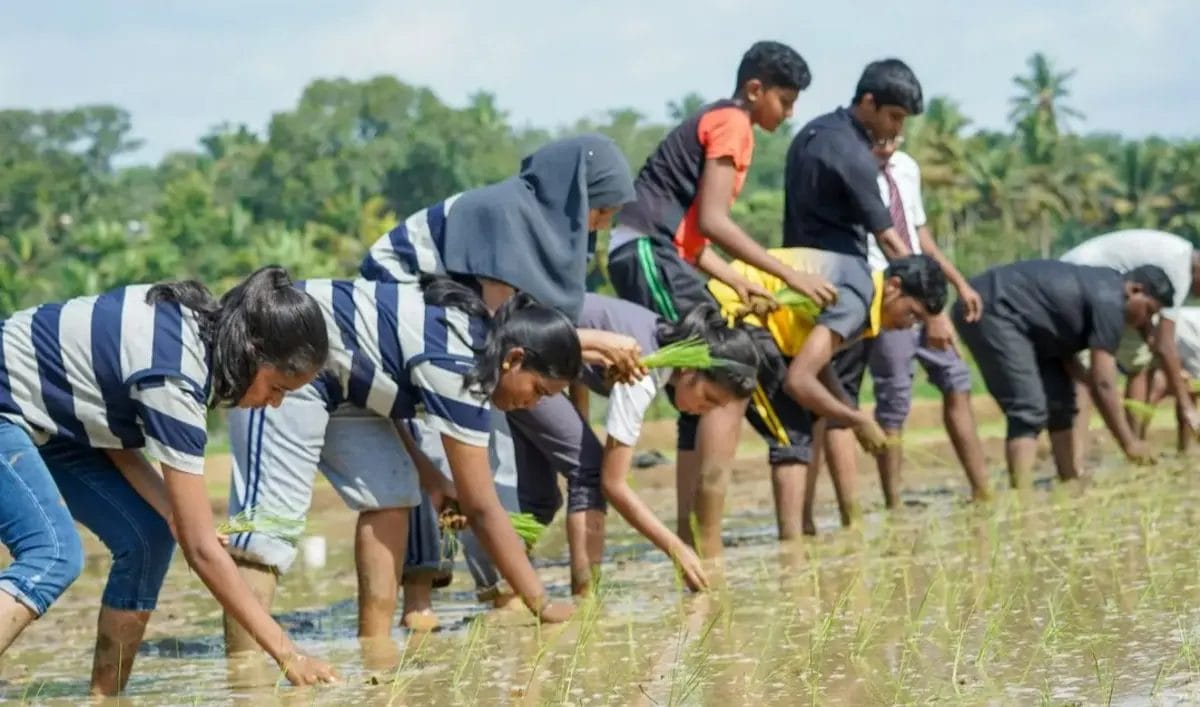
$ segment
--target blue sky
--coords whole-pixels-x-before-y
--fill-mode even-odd
[[[1193,137],[1199,135],[1200,95],[1194,67],[1200,66],[1199,0],[992,1],[944,0],[804,2],[800,0],[511,0],[504,2],[342,0],[336,3],[305,0],[6,0],[0,8],[0,107],[59,108],[89,102],[113,102],[132,111],[135,133],[146,142],[136,159],[153,161],[169,150],[191,148],[208,127],[228,119],[262,130],[272,111],[292,106],[305,83],[318,77],[394,74],[404,81],[431,86],[448,102],[459,103],[479,88],[492,91],[517,122],[557,126],[609,108],[631,106],[654,118],[663,118],[665,102],[692,90],[713,98],[730,92],[739,55],[756,39],[775,38],[798,48],[813,69],[814,84],[796,106],[799,121],[845,102],[865,62],[897,55],[915,67],[928,95],[952,95],[978,126],[999,127],[1005,124],[1013,76],[1032,52],[1043,50],[1063,68],[1077,68],[1071,104],[1086,114],[1081,130]]]

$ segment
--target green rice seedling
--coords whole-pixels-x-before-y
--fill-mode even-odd
[[[689,654],[683,663],[694,662],[693,666],[684,676],[682,684],[675,676],[680,666],[678,659],[672,671],[672,683],[668,698],[667,705],[674,705],[685,704],[691,696],[701,685],[710,663],[712,649],[708,644],[708,640],[713,630],[720,620],[722,611],[719,607],[712,617],[708,620],[697,639],[692,645]]]
[[[797,311],[811,320],[815,320],[821,314],[821,308],[814,300],[807,296],[786,287],[775,292],[774,295],[776,300],[780,306]]]
[[[564,672],[563,678],[560,683],[559,702],[565,705],[570,699],[572,683],[579,664],[581,655],[590,641],[595,632],[600,614],[600,609],[604,601],[607,590],[607,585],[601,583],[597,578],[593,578],[592,591],[584,602],[580,625],[568,667]]]
[[[415,675],[402,678],[402,673],[416,660],[427,640],[432,634],[427,631],[409,635],[409,640],[405,642],[404,648],[390,682],[389,697],[387,704],[393,704],[400,696],[404,694],[415,679]],[[409,646],[413,638],[416,638],[417,644],[410,655]]]
[[[641,363],[648,368],[677,368],[708,369],[716,365],[716,360],[712,356],[708,344],[698,337],[694,337],[669,344],[642,358]]]
[[[301,519],[289,519],[255,507],[251,507],[220,523],[216,527],[217,532],[223,535],[230,535],[242,533],[259,532],[270,535],[294,545],[303,533],[305,528],[305,521]]]
[[[460,693],[462,682],[468,668],[476,663],[481,645],[483,644],[486,631],[486,620],[482,617],[477,617],[472,620],[468,629],[467,642],[462,651],[452,679],[452,686],[455,693]]]

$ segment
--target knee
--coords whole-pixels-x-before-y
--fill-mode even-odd
[[[113,559],[113,573],[125,571],[153,578],[164,577],[175,548],[175,541],[166,522],[155,513],[147,513],[130,532],[122,533],[117,540],[108,542]]]
[[[1011,413],[1006,415],[1007,439],[1030,438],[1036,437],[1046,428],[1047,418],[1045,413],[1022,412],[1024,413]]]
[[[40,542],[14,553],[14,563],[6,572],[4,583],[13,587],[20,600],[40,615],[46,612],[50,607],[82,573],[84,566],[84,553],[80,537],[72,526],[46,537],[44,542]]]

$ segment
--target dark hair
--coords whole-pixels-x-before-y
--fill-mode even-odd
[[[481,399],[490,396],[498,382],[503,361],[513,348],[523,348],[522,368],[555,380],[572,380],[578,377],[583,365],[580,341],[574,324],[564,314],[524,293],[516,293],[493,314],[489,313],[482,299],[474,290],[444,275],[425,274],[419,279],[426,305],[457,309],[486,324],[486,332],[482,346],[475,346],[470,336],[447,321],[447,326],[476,353],[474,365],[464,377],[464,388]]]
[[[811,82],[811,74],[807,64],[801,55],[789,46],[775,41],[758,41],[742,57],[737,73],[737,83],[734,94],[740,94],[748,81],[758,79],[765,88],[779,87],[801,91],[807,89]]]
[[[712,358],[720,360],[717,366],[699,371],[704,376],[730,391],[738,398],[748,398],[753,392],[757,384],[757,376],[763,357],[748,331],[740,324],[729,326],[717,306],[711,303],[705,303],[695,307],[677,322],[660,321],[656,335],[657,342],[662,346],[697,337],[708,344]]]
[[[885,278],[889,279],[895,277],[899,279],[901,292],[905,295],[913,297],[922,303],[930,314],[939,314],[945,306],[947,295],[947,281],[941,268],[933,258],[924,254],[916,254],[907,256],[891,261],[885,271]]]
[[[1143,265],[1128,271],[1124,276],[1124,280],[1141,286],[1146,294],[1157,301],[1162,307],[1169,308],[1173,306],[1176,293],[1173,285],[1167,275],[1160,267],[1152,265]]]
[[[318,304],[306,293],[294,287],[287,271],[278,265],[262,267],[216,301],[204,284],[194,280],[163,283],[152,287],[146,295],[146,303],[172,302],[196,312],[200,323],[200,336],[211,351],[212,404],[235,404],[243,397],[261,366],[269,366],[290,375],[311,373],[323,367],[329,352],[328,336],[324,319]]]
[[[865,94],[871,94],[877,106],[895,105],[905,109],[909,115],[917,115],[923,113],[923,97],[921,85],[914,73],[903,61],[894,58],[871,62],[864,70],[857,84],[852,104],[858,104]]]

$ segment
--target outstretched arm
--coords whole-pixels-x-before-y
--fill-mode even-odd
[[[486,448],[467,444],[444,433],[442,439],[458,495],[459,506],[500,573],[533,613],[546,622],[559,622],[567,619],[572,612],[571,606],[550,603],[543,584],[529,561],[524,544],[517,534],[496,493]]]
[[[1136,463],[1150,462],[1152,458],[1146,445],[1134,435],[1123,412],[1122,396],[1118,386],[1116,361],[1112,353],[1104,349],[1091,348],[1091,369],[1088,376],[1089,386],[1094,400],[1107,426],[1121,448],[1130,460]]]
[[[733,200],[736,170],[733,160],[727,156],[706,160],[701,176],[697,197],[698,225],[704,236],[719,246],[731,256],[758,270],[768,273],[787,283],[789,287],[810,297],[823,306],[836,298],[836,289],[822,276],[797,271],[770,255],[765,248],[751,238],[731,217],[730,210]],[[736,290],[740,291],[735,283],[713,274]]]
[[[215,528],[203,476],[178,470],[164,463],[163,477],[172,512],[174,516],[179,544],[187,562],[228,614],[245,628],[286,673],[289,680],[296,684],[308,684],[337,681],[336,674],[329,665],[317,659],[305,656],[291,641],[286,632],[258,601],[239,573],[233,559],[219,541]]]

